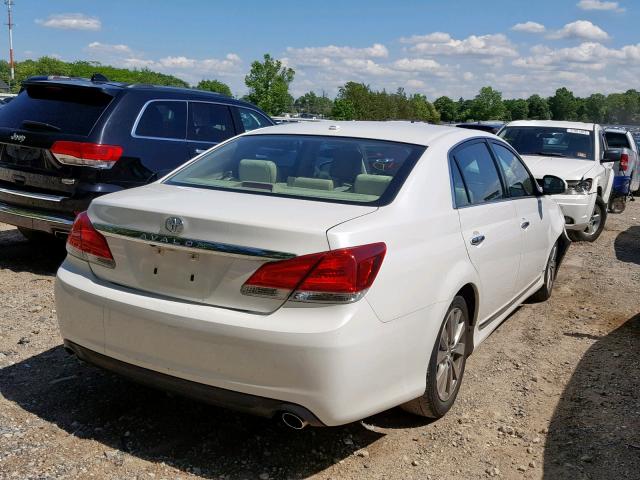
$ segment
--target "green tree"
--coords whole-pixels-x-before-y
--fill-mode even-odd
[[[408,98],[408,104],[410,108],[410,117],[408,118],[404,115],[400,118],[423,121],[431,123],[439,123],[440,119],[440,115],[433,104],[430,103],[424,95],[418,94],[414,94]]]
[[[572,91],[571,91],[564,87],[557,89],[554,96],[550,97],[548,101],[552,120],[573,120],[577,119],[577,111],[578,103]]]
[[[457,104],[450,98],[446,96],[442,96],[435,100],[433,104],[436,109],[439,113],[440,117],[443,122],[454,122],[457,118],[458,111],[457,110]]]
[[[519,120],[527,119],[529,112],[529,108],[527,100],[523,99],[511,99],[503,101],[504,105],[507,112],[507,119],[512,121]]]
[[[456,104],[457,117],[457,121],[465,122],[472,119],[472,112],[473,100],[465,99],[460,97]]]
[[[527,100],[528,108],[528,119],[544,120],[548,120],[550,116],[549,106],[547,100],[541,97],[540,95],[535,94],[530,96]]]
[[[354,120],[356,114],[355,109],[353,105],[350,100],[338,98],[333,102],[333,106],[331,115],[333,119],[340,120]]]
[[[494,90],[491,86],[481,87],[479,94],[475,97],[471,106],[471,115],[473,119],[477,121],[482,120],[496,120],[503,119],[506,114],[506,110],[502,98],[501,92]]]
[[[196,87],[197,89],[209,91],[222,94],[231,97],[233,96],[230,88],[227,84],[215,79],[210,80],[202,80],[198,83]]]
[[[292,108],[293,104],[293,99],[289,92],[289,85],[293,81],[295,74],[294,70],[282,65],[282,62],[273,58],[269,54],[265,54],[263,58],[264,62],[256,61],[252,63],[250,72],[245,78],[245,83],[249,89],[249,94],[245,97],[248,101],[256,105],[271,115],[279,115]]]
[[[607,112],[607,98],[602,94],[597,93],[591,95],[585,99],[584,109],[585,107],[585,120],[596,123],[604,123]]]
[[[613,123],[624,124],[637,123],[640,119],[640,94],[635,90],[629,90],[624,93],[616,93],[608,95],[606,100],[607,106],[607,114],[606,116],[607,122]]]
[[[318,96],[315,92],[309,92],[296,99],[294,106],[297,113],[305,113],[323,117],[330,116],[333,108],[333,102],[323,91],[322,96]]]

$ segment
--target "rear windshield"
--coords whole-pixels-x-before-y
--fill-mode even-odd
[[[99,117],[109,104],[113,97],[97,89],[65,87],[50,85],[35,85],[28,87],[23,91],[12,101],[0,109],[0,127],[20,129],[25,128],[23,122],[28,121],[47,124],[56,128],[49,128],[52,132],[59,128],[60,133],[80,135],[88,135]],[[34,128],[33,124],[26,128]]]
[[[426,147],[409,144],[365,139],[296,135],[252,135],[237,138],[211,151],[200,159],[180,170],[165,182],[170,184],[214,189],[346,203],[382,205],[391,202],[411,169]]]
[[[537,155],[553,157],[564,157],[590,160],[594,159],[594,149],[593,132],[589,130],[568,128],[546,127],[505,127],[498,135],[512,145],[520,155]]]
[[[605,132],[606,142],[607,140],[607,146],[611,148],[631,148],[626,134],[619,132]]]

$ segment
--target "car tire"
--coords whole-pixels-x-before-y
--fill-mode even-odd
[[[426,374],[426,388],[423,395],[402,405],[402,409],[408,412],[419,416],[438,419],[445,415],[455,402],[464,374],[468,347],[469,325],[469,316],[466,302],[462,296],[456,296],[449,307],[438,334],[438,340],[432,351]]]
[[[551,297],[556,278],[558,261],[558,242],[556,242],[551,250],[544,273],[544,285],[530,297],[535,302],[543,302],[547,300]]]
[[[594,207],[594,211],[590,220],[589,226],[583,231],[568,231],[569,236],[572,241],[582,241],[593,242],[598,238],[604,229],[607,217],[607,206],[602,199],[598,195]]]

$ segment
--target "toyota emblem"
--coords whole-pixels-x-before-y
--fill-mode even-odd
[[[184,227],[184,224],[182,219],[178,217],[168,217],[165,222],[165,228],[170,232],[174,234],[178,234],[182,232]]]

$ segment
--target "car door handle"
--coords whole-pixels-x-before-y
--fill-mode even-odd
[[[521,224],[521,228],[523,229],[527,229],[530,225],[530,222],[526,220],[523,220]]]
[[[470,241],[471,245],[475,246],[479,246],[485,239],[485,236],[483,235],[477,235],[470,239]]]
[[[205,149],[195,149],[195,153],[198,154],[204,153],[204,152],[208,150]]]

